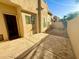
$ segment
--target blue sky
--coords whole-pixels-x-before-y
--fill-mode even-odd
[[[62,16],[69,14],[67,13],[78,11],[79,9],[79,3],[76,2],[76,0],[46,0],[47,3],[50,11],[55,15],[59,16],[60,17],[64,17]]]

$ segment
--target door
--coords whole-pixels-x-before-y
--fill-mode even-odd
[[[6,26],[8,34],[10,40],[15,39],[19,37],[17,25],[16,18],[16,16],[12,15],[10,15],[4,14]]]
[[[37,32],[36,27],[36,15],[31,15],[31,20],[33,32],[33,34],[36,34],[37,33],[36,30]]]

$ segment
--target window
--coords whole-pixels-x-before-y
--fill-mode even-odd
[[[31,24],[31,20],[30,16],[27,16],[26,14],[25,18],[26,20],[26,24]]]
[[[37,15],[33,15],[32,14],[31,19],[32,24],[35,24],[36,16]]]
[[[46,27],[46,22],[44,17],[43,23],[43,27]]]

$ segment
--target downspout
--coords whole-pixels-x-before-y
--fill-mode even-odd
[[[41,0],[38,0],[38,31],[40,34],[41,30]]]

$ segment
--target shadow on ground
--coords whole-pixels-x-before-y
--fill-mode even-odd
[[[41,40],[41,41],[37,43],[32,47],[28,50],[26,51],[15,59],[75,59],[74,53],[73,53],[71,45],[68,39],[63,37],[56,36],[48,34],[47,36],[42,39]],[[38,37],[38,39],[39,39],[39,38]]]

